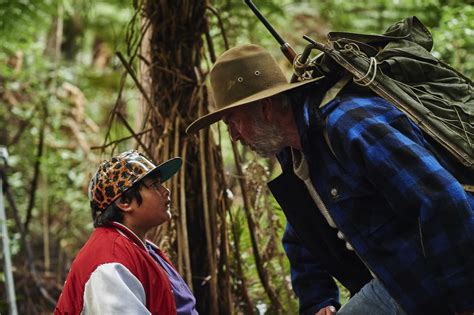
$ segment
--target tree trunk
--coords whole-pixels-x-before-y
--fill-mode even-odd
[[[157,161],[162,161],[177,155],[181,156],[185,162],[178,176],[174,177],[170,184],[175,212],[171,223],[158,229],[155,234],[155,240],[167,250],[178,269],[193,290],[198,302],[198,311],[203,314],[230,314],[232,308],[229,275],[229,269],[222,266],[228,265],[227,236],[225,229],[225,193],[224,172],[219,148],[214,142],[208,130],[200,132],[199,138],[194,136],[188,137],[185,133],[185,127],[207,108],[208,97],[201,69],[201,63],[203,59],[203,35],[207,29],[205,14],[207,2],[191,0],[162,0],[160,1],[148,1],[143,8],[145,19],[145,30],[149,26],[150,31],[149,42],[142,47],[149,46],[149,52],[144,54],[148,67],[141,75],[149,75],[151,79],[150,96],[151,104],[147,104],[144,125],[144,129],[153,128],[144,143]]]

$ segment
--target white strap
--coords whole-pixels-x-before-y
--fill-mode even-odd
[[[474,185],[470,185],[464,184],[462,185],[465,191],[474,193]]]

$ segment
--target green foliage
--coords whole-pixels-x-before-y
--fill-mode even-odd
[[[16,1],[6,0],[0,0],[0,36],[2,39],[2,46],[8,50],[13,51],[19,48],[25,48],[32,44],[35,35],[41,30],[48,27],[51,22],[51,16],[57,9],[58,0],[41,1],[33,0],[20,0]]]
[[[434,55],[471,77],[474,73],[474,60],[468,58],[474,47],[474,7],[459,1],[427,0],[392,0],[361,2],[350,2],[339,0],[336,7],[333,3],[323,2],[319,11],[326,20],[331,21],[333,30],[366,33],[381,33],[391,24],[408,16],[415,15],[429,28],[433,35],[434,43]]]
[[[114,106],[123,70],[114,58],[114,50],[126,47],[123,41],[126,24],[131,18],[132,10],[126,1],[12,1],[0,1],[0,33],[3,43],[0,48],[0,132],[7,133],[0,144],[6,144],[10,155],[8,171],[8,181],[14,194],[21,220],[25,221],[30,200],[41,135],[44,139],[40,161],[39,175],[29,228],[29,237],[36,248],[43,242],[44,229],[48,229],[51,240],[50,248],[54,252],[61,252],[70,260],[86,240],[92,228],[91,216],[87,194],[88,181],[98,162],[101,152],[91,150],[91,146],[102,145],[110,112]],[[18,229],[9,218],[13,254],[25,255],[20,249]],[[56,39],[58,18],[62,19],[64,25],[59,57],[49,46]],[[137,94],[132,88],[132,83],[128,82],[124,93],[123,106],[137,103]],[[113,134],[120,138],[124,133],[122,127],[115,126]],[[64,270],[64,266],[52,266],[56,269]],[[46,215],[48,226],[43,226]],[[126,107],[123,112],[126,116]]]
[[[474,7],[461,1],[431,0],[373,0],[364,2],[339,0],[331,1],[258,1],[254,2],[263,14],[287,42],[294,47],[296,51],[301,52],[307,43],[302,39],[302,35],[307,35],[317,40],[324,41],[327,33],[331,31],[342,31],[364,33],[383,33],[390,24],[409,16],[416,16],[432,31],[435,43],[434,53],[448,63],[472,77],[474,65],[473,58],[468,58],[472,51],[474,43],[474,20],[473,15]],[[276,57],[282,59],[282,64],[285,64],[277,43],[244,3],[237,0],[221,0],[212,2],[220,13],[229,39],[230,46],[249,42],[259,44],[272,51]],[[223,48],[220,30],[216,26],[210,30],[215,39],[218,55],[222,52]]]
[[[474,58],[471,57],[474,50],[474,6],[464,5],[458,5],[453,7],[445,7],[442,13],[441,17],[437,26],[433,28],[434,40],[434,54],[439,58],[447,62],[452,66],[465,74],[472,79],[474,76]]]
[[[22,220],[26,215],[25,210],[28,206],[33,174],[33,167],[36,163],[40,134],[44,130],[44,150],[41,160],[41,177],[36,194],[37,198],[33,211],[32,234],[41,234],[41,225],[35,222],[40,218],[45,205],[53,218],[57,216],[65,218],[64,224],[57,225],[51,229],[52,234],[60,236],[69,235],[70,231],[64,230],[67,226],[79,229],[84,233],[84,220],[89,217],[87,203],[82,187],[84,182],[87,166],[84,162],[84,155],[80,147],[69,146],[72,144],[71,134],[65,131],[65,121],[71,117],[71,111],[65,105],[65,101],[59,97],[58,93],[63,82],[67,82],[67,72],[63,77],[60,72],[51,72],[52,64],[30,49],[30,62],[26,62],[22,71],[18,73],[3,71],[9,74],[3,77],[5,84],[3,88],[10,93],[17,95],[20,101],[14,105],[6,116],[9,126],[8,130],[10,139],[17,134],[21,134],[16,143],[11,143],[8,147],[10,155],[9,176],[9,182],[15,195]],[[81,218],[75,222],[68,222],[75,214],[80,214]],[[23,123],[28,123],[27,127],[22,129]],[[12,105],[7,103],[6,109]]]

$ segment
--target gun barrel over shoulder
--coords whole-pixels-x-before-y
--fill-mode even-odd
[[[280,48],[282,52],[290,63],[293,64],[293,62],[297,54],[296,53],[294,49],[286,42],[283,39],[273,27],[269,22],[262,14],[251,0],[244,0],[244,1],[254,13],[257,17],[265,26],[272,35],[278,42],[280,44]]]

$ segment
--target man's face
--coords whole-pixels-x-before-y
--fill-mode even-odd
[[[235,142],[240,140],[242,144],[247,146],[259,155],[263,157],[269,157],[274,155],[285,147],[284,140],[284,135],[281,129],[275,124],[265,118],[262,111],[261,105],[251,107],[250,106],[237,108],[229,112],[223,119],[228,128],[231,139]]]

